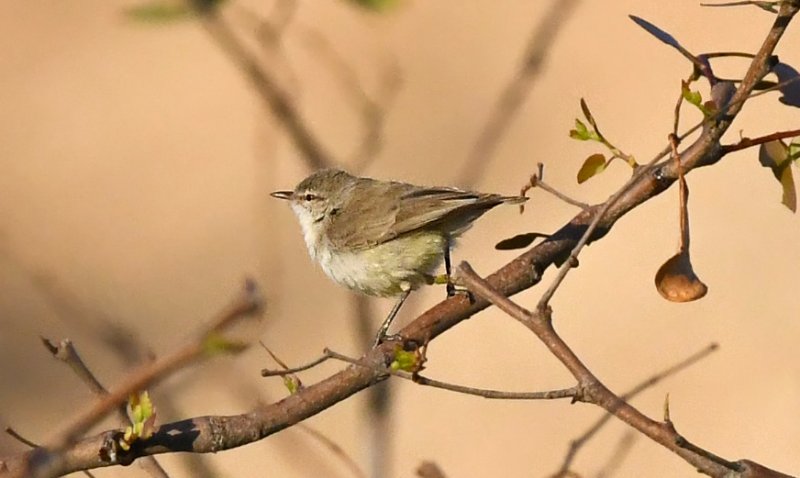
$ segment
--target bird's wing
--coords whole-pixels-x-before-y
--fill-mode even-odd
[[[399,198],[403,191],[399,189],[392,183],[382,183],[366,178],[362,178],[344,195],[348,198],[342,206],[331,218],[327,231],[327,237],[335,248],[361,249],[383,242],[395,222],[400,202]],[[363,189],[369,189],[369,200],[357,199],[364,198]]]
[[[504,197],[493,194],[485,194],[459,190],[452,188],[415,188],[402,196],[395,221],[387,235],[387,240],[409,232],[426,228],[438,227],[446,232],[455,234],[464,230],[478,217],[491,208],[505,201]]]

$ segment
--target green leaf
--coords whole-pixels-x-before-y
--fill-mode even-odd
[[[800,167],[800,142],[791,142],[788,148],[788,155],[790,160],[793,161],[794,165]]]
[[[682,96],[684,100],[698,108],[706,119],[707,118],[711,117],[714,113],[716,106],[713,101],[703,102],[702,95],[699,91],[694,91],[690,89],[688,82],[682,80]]]
[[[382,12],[387,10],[396,5],[399,4],[399,0],[348,0],[349,3],[353,4],[365,9],[378,12]]]
[[[682,95],[685,101],[695,106],[699,107],[702,103],[702,94],[698,91],[692,91],[689,87],[687,83],[683,83],[682,91]]]
[[[135,21],[151,23],[166,23],[186,19],[194,15],[194,12],[188,3],[178,3],[160,0],[156,0],[151,2],[145,3],[127,8],[124,12],[127,17]]]
[[[155,408],[151,400],[147,391],[130,394],[128,402],[129,417],[131,421],[131,425],[126,428],[118,443],[123,450],[129,450],[131,445],[136,441],[150,438],[155,430],[155,421],[156,415]]]
[[[774,176],[779,182],[782,188],[782,203],[793,212],[796,212],[797,206],[797,196],[792,171],[789,166],[792,164],[790,153],[790,148],[781,141],[775,140],[761,145],[759,149],[759,162],[765,167],[770,168]]]
[[[389,367],[393,370],[401,370],[409,372],[413,372],[417,370],[418,366],[418,355],[413,351],[405,351],[402,347],[398,347],[395,351],[395,356],[393,361]]]
[[[152,0],[128,8],[124,10],[124,15],[135,21],[150,23],[168,23],[193,18],[198,11],[205,11],[212,10],[219,7],[225,0]]]
[[[291,375],[284,376],[283,379],[284,386],[286,387],[290,394],[294,394],[300,389],[302,385],[296,375],[290,374]]]
[[[577,175],[577,180],[579,184],[602,172],[606,168],[607,164],[605,156],[600,153],[595,153],[586,158]]]
[[[577,140],[586,141],[590,139],[590,133],[585,124],[581,120],[576,118],[575,121],[575,129],[570,130],[570,137]]]
[[[569,131],[569,135],[571,138],[582,141],[600,141],[600,137],[595,131],[588,129],[586,125],[580,120],[576,118],[576,128]]]
[[[203,345],[205,352],[209,355],[215,355],[221,353],[237,353],[242,351],[247,348],[247,345],[243,343],[234,341],[228,339],[218,332],[212,332],[206,336]]]

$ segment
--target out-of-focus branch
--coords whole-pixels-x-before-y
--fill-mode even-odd
[[[348,169],[355,173],[363,171],[378,155],[382,146],[382,136],[385,117],[402,85],[402,78],[400,69],[395,60],[391,60],[387,67],[381,72],[378,92],[372,95],[368,93],[359,79],[356,71],[350,63],[332,47],[329,41],[318,31],[309,28],[303,32],[303,38],[306,46],[327,64],[327,68],[339,82],[350,103],[360,114],[363,132],[361,141],[356,152],[349,162]]]
[[[362,390],[386,379],[389,375],[381,370],[394,360],[397,343],[389,341],[371,350],[360,359],[360,364],[351,366],[280,401],[240,415],[198,417],[160,426],[150,439],[144,440],[128,452],[118,454],[114,460],[103,460],[97,454],[116,431],[108,431],[81,440],[63,450],[44,476],[51,476],[84,469],[127,463],[139,457],[173,451],[216,452],[250,443],[275,433],[328,408]],[[631,210],[668,189],[678,177],[672,160],[647,167],[622,189],[622,193],[608,204],[591,207],[582,211],[555,233],[481,282],[489,292],[485,297],[477,290],[475,300],[459,295],[448,298],[422,314],[398,333],[408,342],[428,343],[463,320],[488,307],[490,296],[500,308],[518,313],[527,312],[504,298],[531,287],[539,282],[545,269],[567,260],[583,236],[595,241],[609,232],[617,220]],[[800,1],[781,1],[779,14],[725,111],[724,117],[716,117],[706,124],[699,138],[680,155],[685,174],[696,168],[714,164],[725,156],[719,144],[720,137],[728,129],[755,85],[767,73],[769,57],[789,24],[800,8]],[[574,375],[580,384],[591,384],[584,389],[584,398],[599,401],[623,421],[643,427],[645,434],[655,439],[677,436],[675,431],[644,416],[599,384],[591,381],[591,374],[564,343],[546,343]],[[732,476],[731,469],[671,441],[663,444],[711,476]],[[737,460],[734,475],[739,478],[785,476],[747,460]],[[36,451],[0,460],[0,477],[17,473]],[[549,320],[539,320],[537,327],[550,327]],[[549,308],[535,312],[542,319]]]
[[[242,43],[220,14],[214,8],[201,11],[200,19],[204,28],[242,72],[251,83],[267,109],[274,115],[278,122],[286,131],[293,142],[300,152],[303,159],[311,169],[317,169],[332,166],[336,163],[333,158],[323,147],[302,119],[299,111],[287,93],[283,91],[276,80],[260,64],[258,60]]]
[[[64,474],[63,468],[71,461],[70,448],[82,434],[105,417],[110,412],[125,402],[132,393],[143,390],[199,358],[223,351],[231,347],[236,348],[237,344],[226,341],[223,334],[232,324],[243,318],[260,312],[263,306],[263,302],[254,282],[248,280],[241,294],[200,332],[197,338],[169,355],[153,362],[144,364],[130,373],[122,384],[99,400],[75,415],[66,426],[46,441],[45,445],[31,451],[12,467],[6,462],[0,464],[0,477],[3,473],[3,464],[16,476],[50,477]],[[92,452],[91,461],[110,461],[120,463],[119,458],[125,451],[118,447],[119,430],[103,433],[102,444]]]
[[[627,401],[634,397],[645,390],[657,384],[661,381],[696,363],[718,349],[718,344],[713,343],[678,363],[650,377],[634,387],[620,396],[623,400]],[[559,470],[551,476],[555,478],[565,477],[569,475],[569,470],[578,452],[613,416],[611,413],[605,413],[579,437],[571,441],[570,445]]]
[[[109,393],[90,370],[78,353],[71,340],[65,339],[56,344],[42,337],[43,344],[53,356],[64,363],[85,383],[92,393],[101,398],[106,397]],[[169,476],[157,460],[153,457],[143,457],[141,463],[141,467],[149,474],[154,477],[161,478],[169,478]],[[120,424],[125,424],[129,422],[124,402],[117,407],[117,416]]]
[[[467,263],[462,263],[459,267],[459,276],[473,293],[483,297],[531,330],[557,359],[565,366],[577,381],[579,392],[576,396],[576,400],[599,406],[651,439],[680,456],[699,471],[714,477],[730,476],[734,473],[738,473],[742,476],[750,476],[744,463],[711,459],[713,454],[700,452],[700,448],[692,448],[680,445],[684,438],[678,434],[671,422],[658,422],[647,417],[611,391],[589,370],[555,331],[552,324],[551,311],[548,309],[531,312],[516,304],[475,273]],[[773,477],[781,476],[775,471]]]
[[[579,2],[579,0],[552,0],[548,11],[536,26],[527,44],[527,51],[515,75],[505,87],[495,103],[493,110],[463,166],[456,183],[465,187],[472,187],[484,174],[500,141],[523,104],[540,71],[559,32]]]

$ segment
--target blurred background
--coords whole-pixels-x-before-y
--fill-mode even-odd
[[[112,386],[138,361],[170,352],[234,296],[246,276],[258,280],[269,304],[257,336],[288,364],[305,363],[327,347],[354,356],[365,350],[356,333],[353,293],[329,281],[307,256],[298,225],[286,204],[268,197],[270,191],[293,188],[311,169],[238,66],[198,20],[142,21],[125,14],[137,1],[4,1],[0,23],[0,422],[37,442],[93,399],[84,385],[40,346],[39,337],[71,338],[104,385]],[[800,366],[797,361],[800,297],[797,293],[800,220],[780,203],[780,187],[751,149],[689,175],[693,264],[710,289],[706,299],[687,304],[666,303],[656,292],[652,281],[657,268],[678,249],[677,189],[669,191],[626,216],[607,237],[587,249],[553,301],[557,330],[610,389],[620,393],[713,342],[722,347],[709,358],[639,395],[632,404],[658,419],[668,392],[674,425],[686,438],[728,459],[749,458],[787,473],[800,473]],[[335,161],[370,176],[433,185],[462,185],[466,165],[502,91],[517,76],[534,32],[552,2],[400,1],[379,12],[342,0],[284,2],[231,0],[221,7],[226,23],[297,107],[306,126]],[[601,202],[631,175],[621,161],[581,186],[574,179],[583,159],[601,147],[568,138],[584,97],[606,137],[644,163],[665,146],[681,81],[692,71],[684,59],[631,22],[626,15],[639,15],[671,33],[692,52],[757,50],[774,17],[756,8],[705,9],[693,1],[583,1],[564,14],[543,67],[517,102],[520,107],[470,187],[488,192],[517,193],[542,161],[547,183],[584,202]],[[557,471],[571,441],[602,415],[598,408],[565,402],[492,401],[395,381],[384,477],[413,476],[422,460],[435,461],[448,476],[543,477]],[[573,380],[530,333],[497,310],[487,310],[447,332],[429,346],[426,376],[465,385],[515,391],[571,387]],[[280,379],[261,379],[259,370],[276,366],[257,344],[241,356],[216,359],[183,371],[152,390],[161,423],[190,416],[237,413],[287,395]],[[171,476],[354,477],[338,455],[301,429],[293,428],[249,446],[209,456],[159,456]],[[510,207],[491,211],[465,236],[453,256],[487,275],[516,255],[494,250],[495,242],[524,231],[552,232],[575,214],[575,209],[536,189],[524,215]],[[367,470],[373,442],[363,393],[307,421]],[[799,127],[800,113],[780,105],[774,93],[750,101],[729,134],[729,140]],[[694,476],[694,470],[662,447],[639,437],[619,465],[618,476]],[[586,477],[601,473],[629,429],[613,420],[579,454],[572,469]],[[397,320],[403,324],[444,297],[443,287],[414,293]],[[793,24],[777,51],[785,63],[800,65],[800,31]],[[717,64],[719,75],[739,79],[747,63],[734,59]],[[344,367],[330,362],[300,376],[308,385]],[[374,329],[392,305],[390,299],[371,302]],[[96,476],[142,476],[135,466],[95,471]],[[534,307],[543,285],[515,297],[523,306]],[[3,434],[0,456],[26,449]],[[684,109],[686,127],[699,120],[698,112]],[[377,105],[367,116],[363,94]]]

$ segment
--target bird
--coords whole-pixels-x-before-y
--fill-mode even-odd
[[[379,329],[375,343],[383,342],[394,318],[411,292],[426,284],[447,283],[447,296],[455,295],[456,289],[451,279],[450,252],[457,238],[472,226],[473,222],[489,210],[501,204],[520,204],[529,198],[522,196],[507,196],[463,190],[451,187],[432,187],[355,176],[339,168],[327,168],[316,171],[301,181],[293,190],[275,191],[270,196],[288,201],[299,222],[309,255],[332,280],[350,289],[375,297],[397,297],[397,302]],[[444,276],[434,274],[443,261],[446,271]]]

